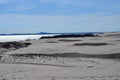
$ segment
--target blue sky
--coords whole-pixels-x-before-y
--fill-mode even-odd
[[[20,33],[39,32],[88,32],[107,31],[120,31],[120,0],[0,0],[0,33]]]

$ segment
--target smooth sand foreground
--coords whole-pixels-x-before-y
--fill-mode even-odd
[[[103,37],[95,37],[75,38],[69,38],[49,39],[42,39],[40,40],[28,41],[33,44],[29,46],[28,47],[19,49],[17,50],[5,52],[0,62],[0,80],[120,80],[120,60],[119,56],[120,50],[120,37],[119,35],[120,33],[107,33],[100,35]],[[114,58],[112,57],[103,57],[104,55],[107,56],[105,55],[109,56],[109,54],[118,54],[116,55],[118,56],[114,55]],[[76,56],[76,54],[82,54],[82,56]],[[102,54],[102,56],[101,58],[101,55],[96,57],[96,55],[100,55],[98,54]],[[88,55],[93,55],[90,57],[86,56]],[[87,54],[86,55],[83,57],[83,54]],[[73,57],[69,56],[71,55],[75,57]],[[66,54],[68,53],[69,55]],[[22,55],[17,55],[20,54]],[[60,55],[55,55],[58,54]]]

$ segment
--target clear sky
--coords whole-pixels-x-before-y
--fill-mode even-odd
[[[20,33],[39,32],[87,32],[106,31],[120,31],[120,0],[0,0],[0,33]]]

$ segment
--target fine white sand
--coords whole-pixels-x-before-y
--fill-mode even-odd
[[[120,33],[106,33],[99,36],[103,36],[101,37],[95,37],[75,38],[68,38],[62,39],[64,38],[54,39],[45,39],[29,41],[30,42],[33,44],[26,48],[22,48],[17,50],[5,52],[3,56],[3,60],[1,60],[0,65],[0,80],[120,80],[120,59],[108,59],[94,58],[90,58],[72,57],[74,58],[68,57],[56,57],[44,56],[31,58],[27,57],[19,57],[15,58],[7,56],[7,55],[12,54],[27,54],[25,53],[34,54],[51,54],[58,53],[56,54],[69,53],[73,53],[92,54],[109,54],[120,53],[120,37],[119,35]],[[104,45],[99,45],[95,46],[93,45],[77,45],[77,46],[74,44],[80,44],[83,43],[108,43]]]

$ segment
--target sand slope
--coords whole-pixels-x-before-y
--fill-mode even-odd
[[[62,39],[64,38],[54,39],[46,39],[30,41],[30,43],[33,43],[29,47],[23,48],[13,51],[5,52],[3,56],[3,58],[1,58],[0,65],[0,80],[120,80],[120,61],[119,57],[115,59],[109,58],[100,58],[96,57],[92,58],[93,57],[88,58],[82,57],[73,57],[69,56],[72,55],[75,53],[85,54],[92,55],[102,54],[107,54],[107,55],[116,53],[119,54],[120,52],[120,40],[119,33],[116,34],[118,35],[115,35],[116,33],[112,33],[112,36],[108,36],[106,35],[111,35],[111,33],[101,34],[102,37],[96,37],[76,38],[68,38]],[[60,56],[64,54],[67,57]],[[63,53],[67,53],[70,55],[67,55]],[[61,54],[55,56],[54,54]],[[22,55],[19,55],[17,54],[21,54]],[[113,37],[116,36],[118,37]],[[16,55],[12,55],[15,54],[16,54]],[[25,55],[28,54],[30,55]],[[37,55],[32,55],[35,54]]]
[[[5,53],[6,54],[21,53],[33,53],[48,54],[57,53],[72,52],[84,53],[95,54],[103,54],[118,53],[120,52],[120,39],[119,35],[118,37],[106,37],[108,33],[104,34],[103,33],[103,37],[93,37],[77,38],[71,38],[61,39],[63,38],[55,39],[45,39],[30,41],[32,44],[32,45],[26,48],[22,48],[15,51],[13,51]],[[78,46],[74,46],[74,44],[80,44],[83,43],[93,43],[97,44],[98,43],[100,44],[105,43],[105,45],[100,45],[102,46],[98,45],[94,46],[95,45],[90,45]]]

